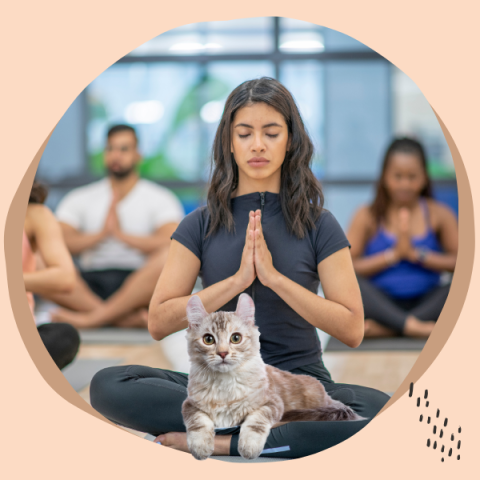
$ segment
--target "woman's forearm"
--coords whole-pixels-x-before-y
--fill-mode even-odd
[[[355,271],[358,275],[370,276],[398,263],[400,259],[396,249],[388,249],[390,250],[380,252],[376,254],[372,255],[353,259],[353,264]],[[456,264],[457,255],[454,253],[440,253],[433,251],[428,251],[422,261],[422,265],[428,269],[440,272],[445,271],[453,272]],[[413,263],[417,263],[420,258],[418,250],[412,248],[406,259]]]
[[[139,236],[130,235],[120,232],[115,235],[118,239],[131,247],[141,251],[141,252],[145,254],[149,254],[166,246],[170,244],[170,238],[165,236],[165,238],[159,238],[159,235]]]
[[[340,304],[321,297],[305,288],[281,274],[277,273],[268,286],[276,293],[295,311],[303,318],[317,328],[340,340],[347,345],[353,348],[357,347],[361,342],[363,338],[364,331],[363,308],[361,312],[353,312]]]
[[[354,268],[356,274],[364,276],[370,276],[380,272],[399,262],[398,253],[393,249],[381,252],[371,255],[354,258],[352,260]]]
[[[174,298],[156,305],[150,305],[148,320],[148,328],[150,333],[155,340],[161,340],[171,334],[184,329],[188,327],[188,322],[186,318],[186,309],[188,301],[192,295]],[[236,275],[235,275],[208,287],[195,294],[199,296],[207,312],[210,313],[216,311],[235,297],[244,291],[248,286],[243,285]]]
[[[77,255],[81,253],[85,250],[92,248],[100,242],[106,238],[106,234],[102,231],[97,233],[91,234],[72,232],[66,233],[64,234],[65,242],[69,250],[72,255]]]
[[[422,261],[422,266],[428,269],[440,272],[446,271],[453,272],[455,268],[457,255],[453,253],[440,253],[433,251],[428,251]],[[419,261],[419,253],[416,249],[412,254],[410,260],[415,263]]]
[[[70,293],[73,289],[75,285],[75,276],[74,271],[70,274],[66,274],[64,270],[60,267],[50,267],[45,269],[33,272],[24,273],[23,275],[26,290],[35,294],[47,297],[50,295],[62,293]]]

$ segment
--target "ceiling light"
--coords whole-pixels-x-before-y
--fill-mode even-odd
[[[151,101],[133,102],[126,107],[124,116],[126,121],[131,124],[150,124],[155,123],[161,119],[164,113],[164,108],[161,102],[152,100]]]

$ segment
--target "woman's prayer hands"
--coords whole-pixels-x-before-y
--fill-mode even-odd
[[[254,224],[255,228],[254,233],[254,261],[256,274],[262,284],[268,286],[274,276],[278,273],[273,265],[272,256],[269,250],[264,237],[262,224],[261,223],[261,211],[259,210],[250,213],[250,219],[254,217]]]
[[[254,251],[255,243],[254,239],[255,231],[255,219],[252,212],[250,212],[249,222],[247,227],[244,248],[243,250],[240,268],[236,274],[236,278],[243,289],[247,288],[252,284],[256,277],[256,273],[254,261]]]
[[[243,250],[240,268],[236,275],[237,279],[244,289],[250,286],[257,276],[263,285],[267,286],[277,272],[273,266],[272,257],[265,240],[261,222],[261,210],[249,212],[249,222],[247,227],[244,250]]]
[[[415,261],[417,257],[416,251],[412,243],[412,237],[410,232],[411,224],[411,216],[410,211],[406,208],[401,208],[398,213],[398,226],[399,230],[398,239],[394,249],[398,259],[407,259],[405,260]]]

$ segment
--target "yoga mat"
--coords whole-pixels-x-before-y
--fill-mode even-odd
[[[67,380],[77,392],[81,390],[88,385],[95,374],[102,369],[112,366],[120,364],[123,359],[119,358],[91,359],[79,359],[77,358],[69,365],[62,370],[62,372]]]
[[[354,349],[344,344],[340,341],[331,336],[323,352],[339,352],[378,351],[421,351],[425,345],[427,339],[419,339],[407,337],[370,338],[364,339],[360,346]]]
[[[210,456],[211,459],[219,460],[227,462],[236,463],[261,463],[281,461],[289,460],[290,459],[284,458],[260,457],[254,460],[246,460],[241,457],[233,456]],[[144,438],[147,440],[152,441],[156,438],[152,435],[146,434]]]
[[[81,342],[87,344],[146,344],[156,342],[150,335],[147,329],[129,329],[110,327],[111,328],[87,329],[83,329],[79,330]]]
[[[235,463],[265,463],[270,462],[287,461],[290,459],[286,458],[259,457],[254,460],[246,460],[239,456],[213,456],[209,458],[226,462]]]

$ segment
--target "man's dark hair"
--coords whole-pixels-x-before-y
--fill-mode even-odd
[[[134,136],[136,144],[138,144],[138,138],[135,130],[132,126],[124,124],[120,124],[110,127],[107,133],[107,139],[108,139],[115,134],[122,132],[127,131],[131,132]]]

